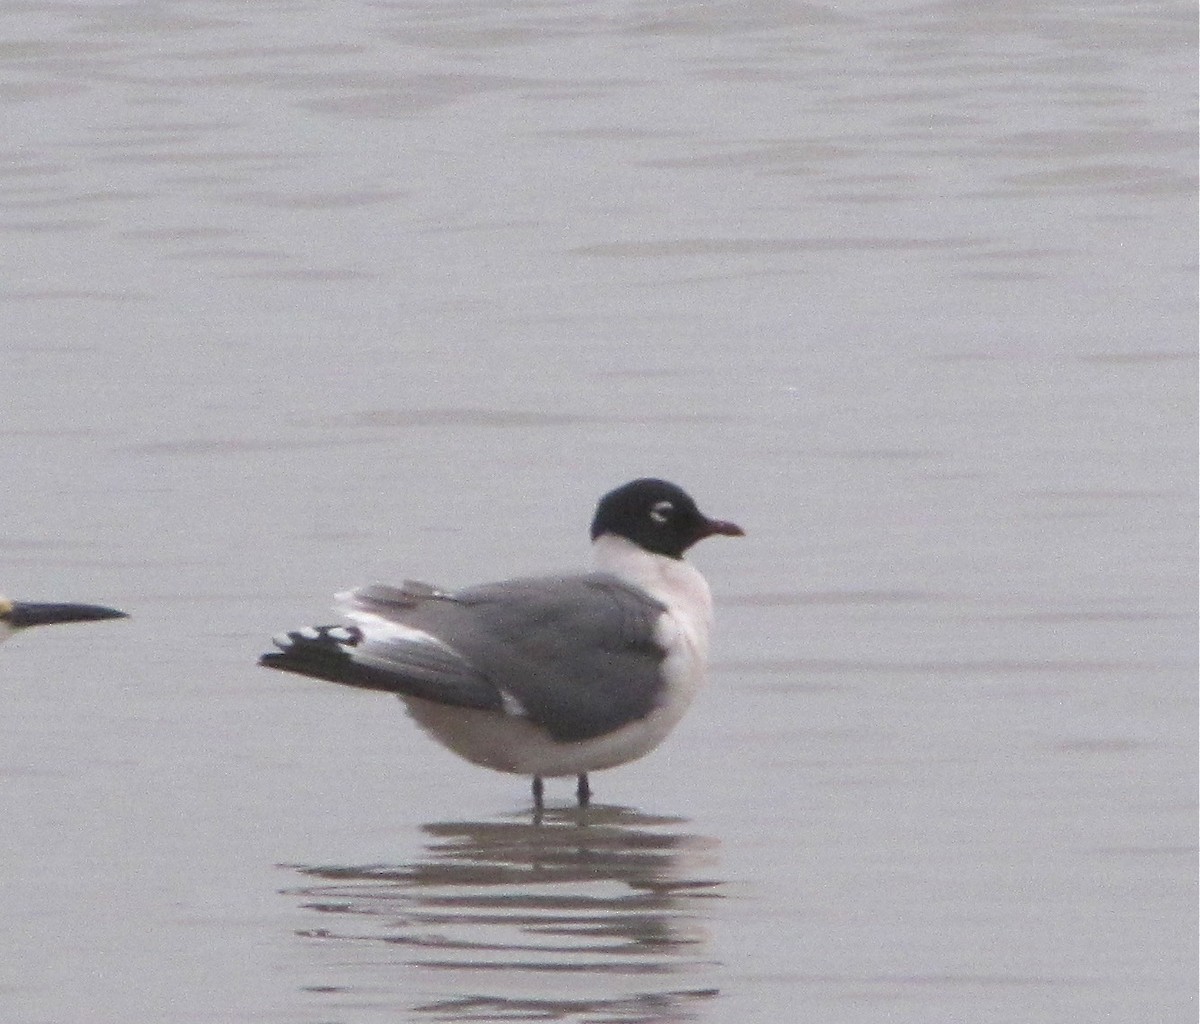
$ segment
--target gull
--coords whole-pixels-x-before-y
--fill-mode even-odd
[[[21,629],[41,625],[102,620],[128,617],[127,613],[108,607],[74,603],[42,603],[15,601],[0,596],[0,643]]]
[[[261,665],[350,686],[397,694],[414,720],[436,740],[473,764],[531,777],[534,808],[543,808],[544,777],[576,776],[578,804],[586,805],[592,795],[587,774],[635,760],[657,747],[681,718],[705,679],[713,600],[706,579],[682,557],[693,544],[712,535],[743,536],[736,523],[707,518],[682,488],[660,479],[642,477],[601,497],[590,528],[595,572],[514,579],[450,591],[408,580],[400,587],[374,584],[335,595],[336,605],[349,624],[307,627],[272,638],[277,650],[260,657]]]

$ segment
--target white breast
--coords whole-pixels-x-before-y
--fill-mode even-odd
[[[713,617],[713,606],[710,588],[702,574],[686,562],[649,552],[622,537],[604,534],[593,543],[593,555],[598,569],[611,573],[643,589],[665,605],[667,610],[657,625],[655,639],[667,653],[662,669],[667,683],[667,689],[661,709],[669,719],[668,729],[677,722],[705,680],[708,651],[708,639]]]

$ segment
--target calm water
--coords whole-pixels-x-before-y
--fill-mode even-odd
[[[0,1019],[15,1024],[565,1020],[569,1022],[1189,1022],[1196,1020],[1196,400],[1195,9],[1186,3],[831,3],[726,2],[32,3],[0,10],[0,322],[3,470],[0,588],[15,597],[113,602],[134,619],[22,635],[1,651],[4,711],[0,725]],[[253,662],[272,632],[323,617],[333,591],[373,579],[425,578],[446,586],[583,564],[593,500],[616,483],[644,473],[673,477],[749,535],[698,549],[720,608],[711,687],[666,746],[645,760],[593,778],[599,804],[581,818],[561,781],[542,826],[530,823],[524,781],[472,769],[433,745],[386,699],[262,671]]]

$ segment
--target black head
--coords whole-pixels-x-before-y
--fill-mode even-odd
[[[606,533],[622,536],[651,552],[679,559],[687,548],[706,537],[716,534],[743,536],[743,530],[733,523],[710,519],[702,514],[691,497],[679,487],[666,481],[642,477],[607,493],[599,502],[591,528],[592,540]]]

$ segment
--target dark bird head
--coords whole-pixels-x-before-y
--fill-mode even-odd
[[[738,525],[727,521],[710,519],[701,513],[693,499],[677,485],[660,479],[640,478],[613,490],[600,499],[591,527],[592,540],[606,534],[622,536],[648,551],[677,559],[693,544],[712,535],[741,536],[745,533]]]

